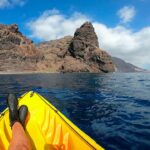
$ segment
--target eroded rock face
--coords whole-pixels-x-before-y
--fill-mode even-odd
[[[113,72],[114,70],[114,66],[111,59],[111,56],[107,54],[108,53],[104,51],[99,48],[99,46],[98,39],[93,26],[90,22],[85,22],[81,27],[77,29],[71,42],[69,48],[69,50],[72,56],[76,58],[81,60],[82,59],[88,66],[89,64],[90,72]]]
[[[94,50],[94,49],[99,47],[98,39],[93,27],[91,23],[89,22],[85,22],[87,23],[84,23],[81,27],[77,29],[71,42],[69,48],[69,50],[72,55],[72,56],[77,58],[80,57],[84,58],[84,57],[88,51],[90,51]]]
[[[24,36],[21,33],[18,29],[18,26],[15,24],[8,26],[10,25],[4,25],[0,24],[0,64],[0,71],[23,71],[34,71],[39,70],[38,65],[39,61],[41,61],[44,57],[44,55],[38,51],[34,45],[33,45],[31,40],[28,39]]]
[[[49,42],[45,42],[38,45],[38,49],[43,52],[48,63],[51,67],[50,67],[52,71],[56,69],[56,72],[113,72],[114,70],[114,66],[112,62],[111,57],[106,52],[99,49],[99,45],[97,36],[91,23],[89,22],[85,22],[81,27],[77,29],[74,35],[74,37],[68,36],[58,40],[53,40]]]
[[[40,44],[37,45],[37,49],[44,54],[46,65],[47,63],[47,67],[48,71],[53,72],[62,72],[63,69],[63,65],[65,61],[65,57],[71,54],[69,53],[68,49],[69,45],[72,39],[72,37],[71,36],[67,36],[61,39],[55,40],[53,40],[48,42],[44,42]]]
[[[101,50],[99,47],[98,39],[91,22],[87,22],[75,31],[74,37],[68,36],[61,39],[49,41],[50,42],[44,42],[35,46],[32,41],[23,36],[19,30],[17,25],[15,24],[9,26],[0,24],[0,71],[20,72],[27,71],[33,71],[64,72],[110,72],[114,71],[114,66],[112,62],[111,58],[106,52]]]

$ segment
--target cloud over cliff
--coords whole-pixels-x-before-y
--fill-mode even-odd
[[[95,21],[93,20],[89,17],[81,13],[77,12],[75,12],[69,16],[67,16],[61,13],[58,10],[54,9],[52,10],[44,11],[42,15],[35,19],[30,21],[27,25],[29,28],[31,32],[31,37],[34,38],[42,40],[49,40],[56,39],[62,37],[66,35],[73,35],[74,31],[78,27],[86,21],[90,21],[92,22],[99,39],[100,47],[108,51],[111,55],[122,58],[123,59],[129,62],[144,68],[148,67],[150,64],[150,49],[149,51],[150,43],[149,41],[150,37],[150,26],[146,27],[143,28],[137,31],[132,31],[132,29],[126,27],[120,24],[118,24],[114,27],[110,27],[100,22]],[[127,22],[131,21],[131,19],[133,19],[135,11],[134,8],[131,8],[127,10],[131,12],[126,16],[122,16],[122,21]],[[120,14],[121,16],[121,11]]]

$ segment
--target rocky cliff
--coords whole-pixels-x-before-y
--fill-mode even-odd
[[[40,70],[41,66],[40,65],[41,60],[44,58],[44,55],[36,49],[36,48],[32,42],[32,41],[23,36],[21,32],[19,32],[18,27],[16,24],[10,25],[6,25],[0,24],[0,71],[11,72],[15,72],[15,71],[19,72],[26,71],[36,71]]]
[[[81,27],[77,29],[74,35],[74,37],[68,36],[58,40],[54,40],[49,42],[45,42],[38,45],[37,44],[37,48],[45,55],[46,60],[50,66],[49,68],[53,71],[60,72],[105,72],[105,73],[114,71],[114,66],[110,55],[106,52],[100,49],[97,36],[91,23],[89,22],[85,22]]]
[[[105,73],[114,71],[114,65],[112,61],[111,56],[104,51],[100,49],[97,36],[91,23],[90,22],[86,22],[79,28],[75,32],[74,37],[68,36],[61,39],[41,43],[35,46],[32,41],[28,39],[24,36],[22,34],[19,30],[17,24],[9,25],[4,25],[0,24],[0,71],[9,72],[21,72],[25,71],[26,72],[34,71],[63,72],[96,72],[98,73],[105,72]]]
[[[134,65],[130,63],[128,63],[121,59],[116,57],[112,57],[112,60],[115,65],[115,71],[118,72],[147,72],[147,70],[141,68]]]

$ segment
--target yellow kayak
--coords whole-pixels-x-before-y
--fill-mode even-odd
[[[19,98],[19,106],[23,104],[27,106],[29,111],[26,122],[26,132],[31,142],[33,149],[34,150],[67,150],[102,150],[104,149],[100,146],[92,139],[82,131],[76,126],[59,111],[56,108],[40,95],[37,93],[31,91],[26,93]],[[9,114],[8,109],[5,109],[0,115],[0,150],[7,150],[11,139],[11,129],[9,125]]]

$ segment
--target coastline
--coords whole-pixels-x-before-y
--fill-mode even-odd
[[[27,74],[25,75],[32,74],[53,74],[58,73],[62,74],[67,73],[91,73],[91,74],[96,72],[60,72],[46,71],[30,71],[18,72],[20,71],[12,72],[3,71],[1,72],[0,70],[0,75],[23,75]],[[109,72],[112,73],[150,73],[150,71],[142,71],[140,72]],[[106,74],[104,73],[99,73],[102,74]],[[108,72],[107,74],[109,74]]]
[[[58,72],[54,72],[42,71],[43,72],[39,71],[27,71],[25,72],[0,72],[0,75],[16,75],[20,74],[18,75],[25,74],[45,74],[48,73],[46,74],[51,73],[60,73]]]

